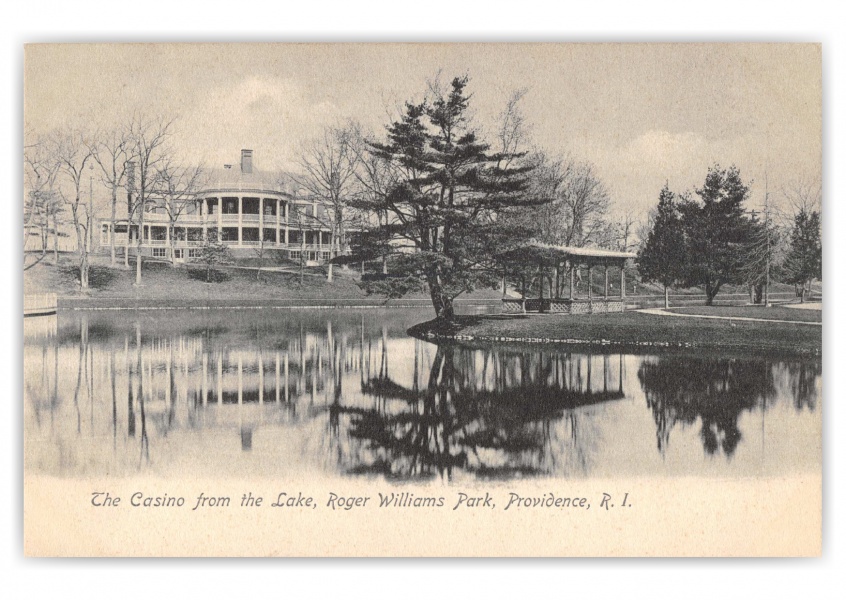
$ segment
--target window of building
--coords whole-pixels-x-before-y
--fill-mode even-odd
[[[165,248],[164,248],[157,247],[152,249],[152,255],[153,257],[162,258],[166,257],[167,253],[167,249]]]
[[[159,226],[151,226],[149,230],[149,239],[159,241],[163,241],[167,239],[167,228]]]
[[[115,233],[119,233],[124,234],[127,232],[127,225],[123,225],[117,224],[114,228]]]
[[[207,206],[207,214],[212,215],[217,214],[218,210],[218,198],[206,198]]]
[[[188,241],[197,242],[203,240],[203,229],[198,227],[192,227],[187,229],[187,237]]]
[[[316,261],[318,256],[318,253],[314,251],[311,251],[307,252],[307,260],[312,261]]]
[[[272,229],[264,228],[263,231],[263,241],[267,242],[276,243],[276,230]]]
[[[263,214],[266,216],[276,216],[277,212],[277,200],[269,198],[265,198],[263,201],[264,204],[263,209]]]
[[[289,256],[291,260],[298,261],[301,259],[301,252],[297,250],[295,251],[293,250],[289,252]]]
[[[242,210],[243,214],[256,214],[256,215],[260,213],[259,206],[260,198],[252,197],[244,197],[242,200]]]
[[[225,227],[221,229],[221,242],[238,242],[238,227]]]
[[[331,232],[321,232],[322,244],[327,245],[331,244]]]
[[[317,242],[317,233],[319,232],[310,231],[306,231],[305,234],[305,242],[307,245],[316,244]]]
[[[326,261],[330,260],[330,252],[322,252],[321,254],[322,260]]]
[[[192,248],[188,250],[188,257],[191,258],[197,258],[201,257],[201,254],[202,250],[198,248]]]
[[[254,227],[250,228],[244,227],[242,230],[242,240],[245,242],[259,242],[259,229]]]
[[[238,214],[238,197],[223,197],[223,207],[222,214]]]
[[[183,259],[184,257],[184,250],[182,249],[175,249],[174,252],[174,257],[177,259]]]
[[[289,230],[288,235],[288,242],[286,243],[293,244],[302,244],[302,232],[298,230]]]

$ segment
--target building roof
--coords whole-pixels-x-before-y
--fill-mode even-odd
[[[523,263],[538,262],[561,262],[565,260],[576,259],[586,263],[621,262],[631,258],[635,258],[636,254],[629,252],[623,252],[597,248],[573,247],[548,244],[531,240],[523,244],[500,253],[497,257],[501,262],[519,262]]]
[[[249,173],[242,172],[238,165],[233,165],[229,168],[218,168],[210,169],[202,193],[219,190],[248,191],[279,193],[292,195],[292,191],[283,174],[279,172],[271,172],[254,169]]]

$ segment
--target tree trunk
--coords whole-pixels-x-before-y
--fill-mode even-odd
[[[116,222],[117,188],[112,186],[111,218],[110,229],[110,263],[113,267],[116,263],[115,231]]]
[[[80,267],[80,276],[81,288],[86,291],[89,287],[89,268],[88,253],[83,251],[81,258]]]
[[[436,314],[437,321],[454,321],[454,315],[453,299],[444,293],[440,283],[437,271],[433,271],[428,274],[427,279],[431,298]]]
[[[330,260],[328,265],[327,276],[327,282],[332,283],[333,281],[333,265],[332,260],[334,256],[335,240],[335,229],[334,224],[330,236]]]
[[[714,297],[716,294],[714,293],[710,282],[708,282],[705,287],[706,297],[706,306],[712,306]]]
[[[80,222],[78,211],[79,198],[77,197],[76,205],[72,207],[72,213],[78,246],[79,263],[80,271],[80,286],[82,290],[88,290],[88,259],[86,249],[86,245],[85,234],[82,230],[82,226]]]
[[[58,250],[58,238],[57,215],[55,211],[53,214],[53,229],[54,233],[53,238],[53,245],[54,261],[57,267],[59,263]]]
[[[144,220],[143,216],[144,206],[142,199],[140,206],[140,211],[137,240],[136,245],[136,272],[135,285],[140,286],[142,282],[142,248],[143,234]]]
[[[664,288],[664,308],[667,309],[669,308],[669,289],[667,285],[665,285]]]
[[[130,238],[131,224],[131,219],[127,219],[127,227],[126,238],[124,246],[124,268],[128,270],[130,268],[129,261]]]

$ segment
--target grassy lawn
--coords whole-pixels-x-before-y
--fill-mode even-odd
[[[425,338],[428,334],[480,341],[513,342],[532,340],[566,344],[584,343],[630,347],[679,347],[753,349],[766,352],[816,354],[821,353],[822,339],[822,327],[781,323],[739,322],[705,319],[690,319],[629,312],[591,315],[552,315],[486,316],[460,317],[455,325],[443,328],[433,320],[414,327],[408,333]]]
[[[770,307],[756,306],[701,306],[699,307],[671,308],[669,312],[684,314],[729,317],[739,317],[810,322],[822,322],[822,310],[798,310],[790,308],[777,306]]]
[[[52,263],[52,256],[23,273],[24,294],[52,292],[64,298],[94,301],[99,307],[111,299],[158,302],[213,299],[275,302],[289,300],[343,300],[378,301],[384,298],[368,295],[357,285],[358,271],[335,267],[333,283],[327,282],[324,268],[307,268],[301,285],[299,273],[262,271],[259,278],[255,269],[220,267],[213,283],[205,283],[205,270],[199,265],[172,266],[162,262],[144,261],[142,268],[142,286],[135,287],[135,265],[133,260],[129,270],[124,269],[121,262],[115,267],[110,266],[108,257],[93,255],[89,278],[90,288],[86,294],[80,290],[75,256],[62,254],[58,267]],[[466,300],[497,299],[501,296],[496,290],[480,290],[462,297]],[[427,293],[417,293],[406,296],[412,299],[428,299]]]

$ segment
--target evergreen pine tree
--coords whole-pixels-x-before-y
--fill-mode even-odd
[[[684,274],[685,252],[685,242],[680,219],[675,200],[675,195],[666,184],[660,193],[656,216],[647,240],[638,255],[638,270],[644,280],[661,283],[664,287],[664,307],[669,308],[668,290],[682,280]]]
[[[807,212],[802,208],[795,216],[794,225],[791,235],[791,243],[789,252],[785,262],[785,271],[787,275],[787,282],[800,286],[800,299],[804,301],[806,285],[809,290],[812,279],[822,279],[822,248],[820,232],[820,217],[818,211]]]
[[[389,254],[392,276],[379,282],[380,290],[397,297],[426,283],[438,320],[453,320],[453,300],[480,285],[495,285],[492,259],[495,252],[515,236],[515,231],[505,226],[498,216],[505,209],[539,204],[526,193],[529,167],[521,161],[522,154],[491,151],[489,145],[480,139],[468,120],[469,96],[466,92],[468,77],[454,78],[447,91],[419,104],[407,103],[401,119],[387,126],[387,143],[369,142],[370,151],[393,169],[393,183],[384,195],[359,200],[358,206],[373,214],[388,215],[362,236],[358,253],[363,257]]]
[[[745,214],[743,204],[749,193],[749,188],[743,183],[738,170],[733,166],[726,170],[714,165],[709,170],[702,188],[695,190],[701,201],[690,200],[679,203],[686,243],[687,258],[683,284],[690,286],[701,286],[705,289],[707,305],[712,305],[715,297],[725,283],[743,283],[743,267],[751,232],[749,220]]]

